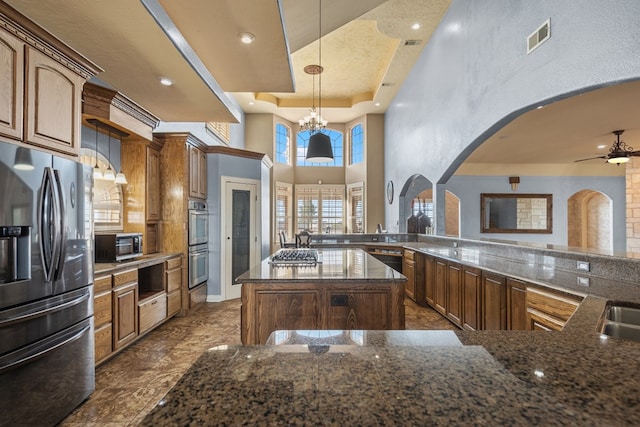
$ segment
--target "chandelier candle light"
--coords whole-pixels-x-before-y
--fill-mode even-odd
[[[306,160],[313,162],[329,162],[334,160],[330,137],[321,131],[326,128],[327,121],[322,118],[321,113],[321,103],[322,75],[323,69],[321,62],[321,48],[322,26],[322,0],[319,0],[319,29],[318,44],[319,48],[318,61],[318,65],[309,65],[304,68],[304,72],[313,76],[312,108],[309,115],[299,121],[301,131],[308,131],[312,134],[309,139],[306,156]],[[318,75],[319,83],[318,110],[316,113],[315,104],[315,75]]]

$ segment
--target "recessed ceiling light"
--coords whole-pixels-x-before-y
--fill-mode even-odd
[[[417,30],[421,28],[420,24],[418,23],[414,23],[411,27],[413,30]]]
[[[538,109],[543,109],[544,107],[544,105],[540,105],[535,108],[537,109],[540,110]]]
[[[381,105],[380,102],[376,102],[374,105],[377,107],[379,107]]]
[[[173,85],[173,81],[170,79],[165,77],[161,77],[163,78],[160,78],[160,83],[165,86],[169,86]]]
[[[603,144],[597,146],[598,149],[603,149],[607,147],[607,145],[601,145]]]
[[[241,32],[243,33],[239,33],[238,36],[241,42],[245,44],[250,44],[255,40],[255,36],[252,34],[248,32]]]
[[[253,101],[249,101],[249,105],[254,105],[254,102]]]

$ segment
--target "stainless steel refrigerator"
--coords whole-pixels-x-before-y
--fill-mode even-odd
[[[93,276],[92,169],[77,162],[0,141],[0,426],[33,425],[55,425],[91,394],[95,387],[93,323]]]

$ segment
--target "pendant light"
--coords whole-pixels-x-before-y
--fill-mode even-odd
[[[108,138],[108,167],[106,171],[105,170],[103,179],[110,181],[115,181],[115,174],[111,167],[110,157],[111,135],[111,129],[109,129]]]
[[[32,158],[31,154],[30,149],[23,147],[17,147],[14,162],[14,169],[18,170],[29,171],[34,169]]]
[[[128,184],[128,182],[124,173],[124,171],[123,173],[120,166],[120,169],[116,175],[115,179],[115,183],[118,184]],[[122,153],[122,148],[121,150],[122,142],[122,135],[124,135],[120,133],[118,134],[118,138],[120,145],[120,153]],[[120,154],[120,165],[122,162],[122,157]]]
[[[94,180],[98,180],[103,179],[103,175],[102,172],[98,166],[97,159],[98,149],[97,151],[98,143],[98,129],[97,120],[95,123],[95,165],[93,171],[93,176]]]
[[[319,72],[317,73],[319,78],[318,113],[318,117],[320,124],[316,129],[311,131],[311,135],[309,139],[306,156],[306,160],[312,162],[330,162],[334,160],[330,137],[322,132],[322,130],[326,125],[326,121],[322,120],[321,111],[321,103],[322,73],[323,69],[321,65],[321,49],[322,27],[322,0],[319,0],[319,35],[318,39],[319,51],[319,59],[318,64]]]

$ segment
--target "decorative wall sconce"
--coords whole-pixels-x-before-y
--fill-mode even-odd
[[[517,177],[509,177],[509,182],[511,186],[512,191],[516,191],[518,190],[518,186],[520,182],[520,178],[516,176]]]

